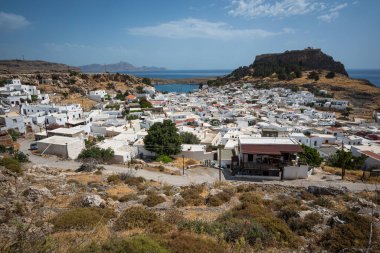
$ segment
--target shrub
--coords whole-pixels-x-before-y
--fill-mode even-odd
[[[295,218],[299,217],[299,215],[297,211],[294,209],[296,209],[295,206],[289,205],[287,206],[283,206],[285,207],[281,209],[278,215],[278,217],[282,219],[286,222],[288,222],[290,218]]]
[[[20,162],[14,158],[10,157],[6,157],[0,160],[0,165],[4,166],[6,168],[11,171],[20,175],[23,173]]]
[[[94,159],[99,162],[107,162],[111,161],[114,157],[114,152],[111,148],[103,149],[96,146],[91,146],[87,148],[83,150],[82,150],[78,157],[78,159],[82,160],[87,158],[91,158]]]
[[[193,253],[197,252],[218,253],[226,252],[226,250],[222,244],[218,243],[210,238],[202,237],[190,234],[180,233],[172,233],[169,237],[165,238],[166,245],[172,253]]]
[[[157,157],[156,160],[158,162],[169,163],[173,161],[171,157],[166,155],[161,155]]]
[[[132,186],[139,186],[146,181],[145,180],[143,177],[128,177],[124,182],[129,185]]]
[[[206,201],[207,205],[212,206],[219,206],[231,200],[231,195],[225,192],[221,192],[217,194],[209,197]]]
[[[152,194],[150,194],[144,199],[143,204],[149,207],[153,207],[161,203],[165,202],[165,198],[161,196],[154,193]]]
[[[105,170],[106,169],[102,166],[99,166],[91,162],[92,163],[86,163],[88,162],[81,164],[81,165],[77,170],[76,168],[76,172],[91,172],[95,171],[100,172],[101,175],[101,170]]]
[[[8,131],[8,133],[11,137],[13,141],[17,141],[17,140],[20,136],[20,134],[17,130],[13,129],[8,129],[7,133]]]
[[[346,222],[346,224],[332,224],[331,228],[325,231],[321,238],[320,242],[323,247],[327,250],[331,252],[341,252],[352,249],[367,249],[369,240],[371,223],[371,219],[350,211],[346,211],[344,212],[338,213],[338,217],[342,220]],[[378,237],[379,233],[378,229],[374,224],[372,234],[372,243],[371,252],[379,252],[380,249],[379,244],[379,239]],[[353,252],[360,251],[358,250],[352,251]]]
[[[335,72],[331,71],[327,73],[325,77],[329,79],[333,79],[335,76]]]
[[[317,199],[313,201],[313,205],[318,205],[322,207],[331,208],[333,205],[330,199],[324,197],[321,197],[317,198]]]
[[[303,236],[306,235],[306,232],[311,232],[314,226],[322,222],[323,221],[323,217],[318,213],[309,213],[302,219],[298,217],[293,217],[288,220],[288,224],[291,229],[298,234]]]
[[[169,251],[163,247],[156,241],[150,237],[143,235],[140,235],[125,239],[119,238],[113,238],[108,240],[100,245],[93,243],[75,252],[78,253],[120,253],[124,252],[133,253],[169,253]]]
[[[263,201],[261,196],[256,193],[248,192],[246,192],[242,194],[239,199],[242,203],[249,204],[262,204]]]
[[[107,182],[110,183],[117,184],[121,182],[121,180],[119,174],[113,174],[107,177]]]
[[[70,209],[60,214],[53,218],[52,223],[55,229],[58,230],[79,229],[82,230],[90,229],[94,228],[97,224],[104,224],[110,219],[115,217],[115,213],[110,209],[105,209],[92,207],[90,208],[76,208]]]
[[[128,202],[128,201],[137,199],[137,198],[136,194],[127,194],[125,195],[124,195],[117,200],[120,202]]]
[[[182,198],[183,196],[183,201],[177,203],[179,207],[180,206],[198,206],[204,204],[204,198],[201,196],[200,195],[203,191],[204,190],[203,186],[199,185],[195,186],[192,186],[185,188],[181,193]]]
[[[26,163],[30,161],[28,155],[27,155],[21,151],[16,151],[13,155],[13,157],[21,163]]]
[[[173,230],[174,226],[171,224],[167,222],[165,222],[161,220],[157,220],[148,225],[150,226],[148,228],[148,229],[150,233],[159,234],[165,234]]]
[[[151,223],[157,220],[158,220],[156,214],[140,206],[136,206],[125,210],[117,220],[115,223],[114,228],[116,230],[123,230],[137,228],[144,228]]]

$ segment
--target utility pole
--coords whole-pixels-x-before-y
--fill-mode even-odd
[[[346,161],[343,161],[342,168],[342,180],[344,180],[345,175],[345,171]],[[341,147],[342,153],[343,156],[344,149],[343,138],[342,141]]]
[[[183,175],[185,175],[185,166],[184,155],[182,155],[183,161]]]
[[[218,146],[219,155],[218,153],[219,163],[219,181],[222,181],[221,172],[222,168],[221,167],[221,145]]]

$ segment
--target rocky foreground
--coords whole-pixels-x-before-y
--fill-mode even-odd
[[[1,252],[113,252],[121,248],[134,252],[284,252],[296,251],[319,252],[326,249],[328,252],[357,251],[379,252],[380,248],[379,241],[379,227],[380,202],[378,192],[370,192],[350,193],[347,189],[316,187],[303,188],[228,182],[176,187],[134,176],[134,169],[121,174],[110,174],[105,171],[83,172],[64,171],[26,163],[21,174],[17,174],[1,166],[0,171],[0,246]]]

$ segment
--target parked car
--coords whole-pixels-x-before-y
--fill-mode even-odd
[[[38,143],[34,142],[30,144],[30,150],[37,150],[38,148],[37,144]]]

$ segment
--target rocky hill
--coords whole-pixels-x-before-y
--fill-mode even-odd
[[[63,64],[36,60],[37,61],[29,60],[0,60],[0,74],[20,74],[43,73],[57,73],[73,71],[80,71],[79,68]]]
[[[267,63],[278,64],[284,63],[286,65],[296,65],[300,66],[302,70],[326,70],[331,71],[342,74],[348,76],[348,75],[343,64],[334,60],[332,57],[322,52],[321,49],[316,49],[308,48],[303,50],[299,50],[285,51],[284,53],[270,54],[264,54],[256,56],[255,60],[252,66],[254,67],[263,64]]]
[[[142,83],[142,79],[131,75],[123,74],[111,74],[107,73],[99,74],[86,74],[73,71],[69,73],[49,73],[27,74],[0,74],[0,84],[10,79],[20,79],[23,84],[36,85],[43,92],[50,94],[52,102],[61,104],[80,103],[86,110],[90,109],[94,106],[95,102],[86,98],[86,95],[90,90],[101,89],[105,90],[109,93],[114,94],[118,92],[124,92],[128,90],[132,90],[138,86],[145,86],[146,84]]]
[[[147,66],[138,67],[126,62],[120,61],[119,63],[109,64],[93,64],[81,66],[79,67],[82,72],[89,73],[93,73],[114,72],[118,72],[137,71],[156,71],[165,70],[165,68],[153,67],[145,67]]]

